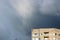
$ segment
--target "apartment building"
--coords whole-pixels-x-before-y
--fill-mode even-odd
[[[54,28],[42,28],[38,29],[32,29],[32,40],[60,40],[60,29]]]

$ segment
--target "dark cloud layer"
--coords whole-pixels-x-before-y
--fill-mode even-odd
[[[34,6],[32,8],[34,9],[32,13],[31,11],[32,15],[32,16],[28,18],[24,19],[23,16],[22,14],[22,16],[17,14],[19,13],[16,11],[17,10],[13,8],[9,2],[9,0],[0,0],[0,40],[31,40],[31,30],[34,28],[60,28],[60,2],[59,4],[60,0],[43,0],[43,2],[40,0],[38,0],[36,3],[36,0],[34,1],[35,0],[31,1],[33,3],[30,3]],[[24,1],[25,0],[23,0],[23,1]],[[38,2],[38,3],[37,4],[37,2]],[[48,4],[48,2],[49,2],[49,3]],[[27,17],[28,17],[28,16],[27,15]]]

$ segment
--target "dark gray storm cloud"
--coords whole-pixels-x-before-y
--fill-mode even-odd
[[[53,27],[56,28],[60,28],[60,0],[0,0],[0,40],[31,40],[31,29],[36,28],[40,28],[44,27],[44,28],[48,27],[49,28]]]

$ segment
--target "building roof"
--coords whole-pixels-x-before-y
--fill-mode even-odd
[[[36,28],[32,30],[37,30],[40,29],[38,30],[43,29],[51,29],[60,30],[60,29],[56,28]]]

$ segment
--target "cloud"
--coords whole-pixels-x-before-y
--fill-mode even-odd
[[[60,13],[57,12],[60,11],[60,7],[59,9],[60,6],[58,1],[60,0],[55,1],[57,0],[42,0],[40,6],[40,12],[42,12],[44,14],[49,14],[50,15],[51,14],[56,15],[60,15]],[[58,3],[57,4],[57,2],[58,2]]]
[[[59,23],[60,25],[60,17],[55,15],[59,14],[57,15],[59,15],[60,9],[59,1],[60,2],[59,0],[1,0],[0,3],[1,4],[0,7],[0,31],[1,29],[0,33],[1,37],[0,35],[1,40],[31,40],[31,29],[35,28],[48,27],[53,27],[60,28],[59,25],[60,27]]]
[[[31,5],[31,2],[28,0],[11,0],[10,2],[14,9],[15,8],[17,12],[18,10],[19,15],[26,19],[27,17],[31,16],[34,9]]]

